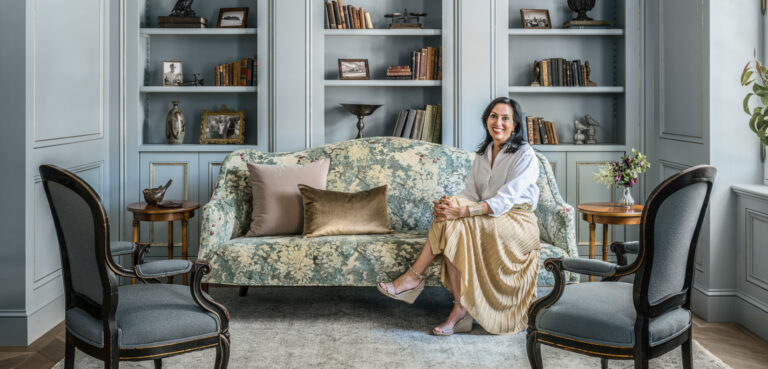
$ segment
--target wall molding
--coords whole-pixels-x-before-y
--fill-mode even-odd
[[[754,242],[753,235],[753,228],[752,226],[754,219],[762,222],[768,224],[768,214],[756,211],[752,209],[746,208],[745,213],[746,240],[745,251],[746,256],[744,261],[746,265],[745,272],[745,280],[753,285],[766,291],[768,291],[768,281],[754,274],[753,266],[755,261],[753,253],[753,246]]]
[[[707,298],[738,298],[756,308],[768,313],[768,303],[763,302],[752,296],[744,293],[742,291],[735,289],[708,289],[698,284],[694,283],[693,288]]]
[[[586,162],[577,161],[576,164],[576,203],[581,204],[580,195],[581,194],[580,187],[581,184],[580,177],[581,166],[586,165],[594,165],[599,166],[608,163],[603,161],[593,162]],[[580,242],[580,228],[577,220],[576,230],[576,234],[577,246],[587,246],[590,244],[587,242]],[[595,250],[599,249],[598,248],[598,240],[600,245],[602,245],[602,240],[597,239],[598,230],[597,229],[599,225],[596,223],[596,229]],[[615,233],[616,225],[610,227],[610,236],[612,240],[615,240]],[[615,202],[615,191],[611,190],[610,193],[610,202]]]

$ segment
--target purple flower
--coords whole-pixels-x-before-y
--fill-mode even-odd
[[[630,181],[630,187],[635,185],[637,181],[637,178],[632,178]]]

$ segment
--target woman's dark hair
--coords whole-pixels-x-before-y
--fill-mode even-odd
[[[487,106],[482,115],[482,124],[486,134],[484,141],[478,146],[477,154],[482,155],[486,152],[487,148],[492,144],[493,140],[487,128],[487,121],[494,107],[498,104],[505,104],[510,106],[513,111],[513,116],[514,130],[507,142],[508,145],[505,152],[510,153],[515,153],[523,144],[523,124],[520,105],[513,99],[506,97],[499,97],[495,99]]]

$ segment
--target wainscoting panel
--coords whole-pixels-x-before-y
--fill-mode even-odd
[[[737,262],[736,277],[737,293],[741,300],[741,305],[748,304],[757,314],[757,319],[747,319],[746,315],[736,314],[734,319],[758,334],[768,334],[768,279],[768,235],[768,190],[762,185],[731,186],[737,195],[736,208],[736,227],[737,239],[736,258]],[[742,307],[742,311],[748,311],[749,309]]]
[[[140,189],[165,185],[170,178],[172,183],[165,195],[164,200],[180,200],[199,201],[199,169],[197,153],[141,153],[140,158]],[[168,230],[168,222],[156,222],[151,225],[142,221],[140,228],[140,240],[144,242],[152,242],[151,256],[167,256]],[[194,217],[189,221],[188,226],[189,253],[190,257],[197,255],[197,249],[199,234],[199,210],[197,210]],[[179,258],[181,254],[181,223],[177,220],[173,225],[173,239],[175,244],[180,246],[174,247],[174,255]]]
[[[549,160],[551,168],[554,174],[558,188],[563,199],[567,199],[567,183],[566,176],[567,168],[566,153],[562,152],[542,152],[543,155]]]
[[[103,108],[104,60],[102,51],[104,32],[104,7],[103,0],[86,0],[70,1],[48,0],[35,0],[35,7],[33,15],[34,94],[33,139],[36,147],[67,142],[74,142],[103,137]],[[73,21],[72,14],[77,14],[77,21]]]
[[[768,240],[768,214],[746,208],[746,245],[745,253],[746,273],[746,281],[758,287],[768,291],[768,258],[768,243],[765,242]]]
[[[200,185],[199,183],[200,193],[199,200],[201,207],[210,200],[214,190],[221,165],[228,153],[201,153],[199,156],[199,169],[200,177],[199,175]]]

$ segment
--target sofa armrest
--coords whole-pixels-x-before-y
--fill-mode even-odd
[[[233,198],[216,199],[215,197],[202,207],[202,219],[200,244],[198,256],[198,260],[209,260],[212,256],[211,252],[219,245],[230,240],[237,225],[235,204]]]

